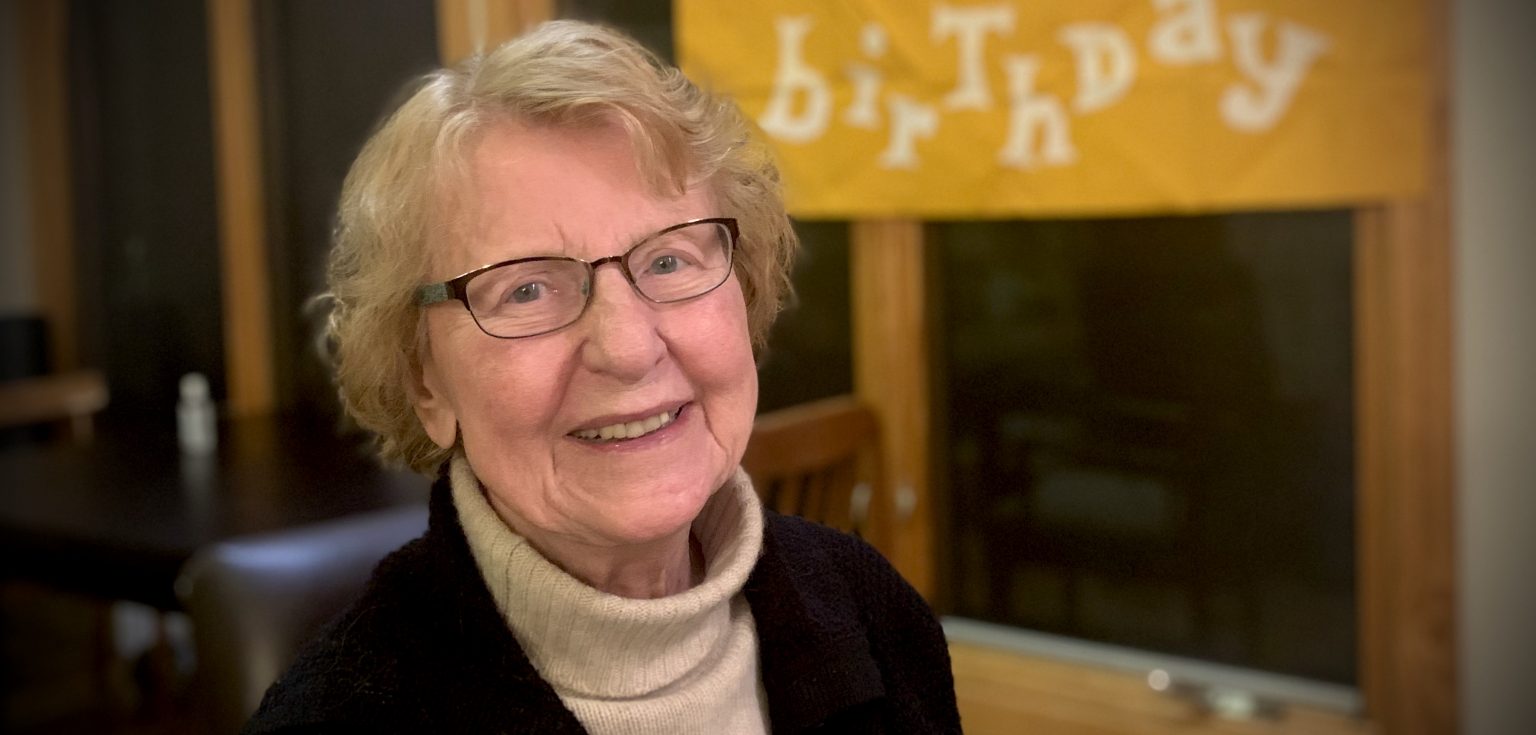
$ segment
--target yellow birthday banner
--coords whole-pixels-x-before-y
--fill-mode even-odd
[[[1426,29],[1418,3],[1407,0],[1020,0],[985,2],[926,2],[922,0],[676,0],[675,19],[680,60],[691,77],[738,100],[778,151],[792,211],[801,217],[992,217],[1170,212],[1343,205],[1416,194],[1423,189],[1427,140]]]

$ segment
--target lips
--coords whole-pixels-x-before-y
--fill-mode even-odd
[[[681,413],[686,404],[673,409],[665,410],[656,414],[626,421],[621,421],[601,426],[572,431],[569,435],[583,441],[602,442],[620,441],[638,438],[659,430],[673,423]]]

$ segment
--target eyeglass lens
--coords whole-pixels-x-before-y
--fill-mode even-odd
[[[577,320],[583,312],[590,295],[592,272],[586,263],[572,259],[552,257],[520,261],[489,270],[472,278],[465,286],[469,309],[481,328],[491,335],[506,338],[530,336],[558,329]],[[725,281],[730,271],[730,231],[724,224],[703,221],[663,232],[636,245],[623,256],[625,275],[640,294],[651,301],[661,303],[680,301],[702,295]]]

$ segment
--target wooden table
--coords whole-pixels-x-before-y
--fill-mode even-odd
[[[292,527],[401,504],[426,502],[428,482],[417,474],[381,469],[360,437],[339,437],[335,431],[296,421],[267,417],[222,425],[218,452],[202,457],[181,455],[173,432],[126,426],[101,426],[91,445],[20,446],[0,449],[0,578],[25,578],[107,599],[135,600],[166,610],[178,608],[173,583],[183,563],[200,547],[231,537]]]

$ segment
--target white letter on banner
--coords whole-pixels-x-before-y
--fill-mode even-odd
[[[1214,61],[1219,58],[1221,51],[1220,39],[1213,0],[1155,0],[1156,7],[1161,10],[1180,5],[1186,6],[1181,13],[1161,19],[1149,33],[1148,45],[1150,54],[1159,61],[1171,65],[1182,65]]]
[[[847,66],[847,75],[853,84],[853,100],[844,112],[843,121],[850,126],[870,129],[878,127],[880,120],[878,109],[878,97],[881,80],[881,73],[875,66],[859,63],[854,63]],[[861,31],[860,45],[865,55],[871,59],[877,59],[884,55],[886,47],[886,38],[883,30],[878,24],[870,23],[865,25]]]
[[[1007,73],[1011,107],[1008,138],[999,155],[1000,165],[1029,170],[1037,165],[1069,165],[1077,160],[1077,153],[1071,141],[1067,114],[1060,100],[1052,96],[1035,94],[1034,86],[1040,63],[1035,56],[1011,55],[1002,59]],[[1038,128],[1042,142],[1039,159],[1035,158],[1031,145]]]
[[[1093,112],[1107,107],[1120,99],[1129,89],[1136,76],[1136,54],[1129,38],[1124,31],[1113,25],[1101,23],[1077,23],[1063,27],[1058,33],[1059,40],[1072,49],[1077,73],[1077,91],[1073,108],[1080,113]]]
[[[782,17],[775,20],[779,49],[779,62],[776,72],[773,93],[759,122],[764,131],[774,137],[793,143],[802,143],[814,140],[824,132],[828,122],[831,100],[830,90],[823,76],[800,57],[803,41],[811,26],[811,19],[807,17]],[[804,112],[797,117],[793,110],[796,92],[803,92],[806,98]]]
[[[937,112],[930,106],[921,104],[904,95],[892,94],[888,103],[892,123],[890,141],[886,149],[879,154],[878,163],[881,167],[891,169],[916,169],[919,162],[915,149],[916,138],[931,138],[936,132],[938,124]]]
[[[943,100],[948,109],[990,109],[992,100],[988,89],[983,62],[985,36],[989,31],[999,33],[1012,32],[1015,18],[1013,6],[1005,5],[959,8],[939,4],[933,11],[931,18],[931,39],[936,42],[955,36],[957,44],[957,85]]]
[[[1279,24],[1276,61],[1266,68],[1261,55],[1260,45],[1266,18],[1261,12],[1232,15],[1228,21],[1235,63],[1240,71],[1254,82],[1256,88],[1234,84],[1223,93],[1219,108],[1224,119],[1233,129],[1250,132],[1259,132],[1273,127],[1289,105],[1308,68],[1330,45],[1328,37],[1295,23],[1283,21]]]

